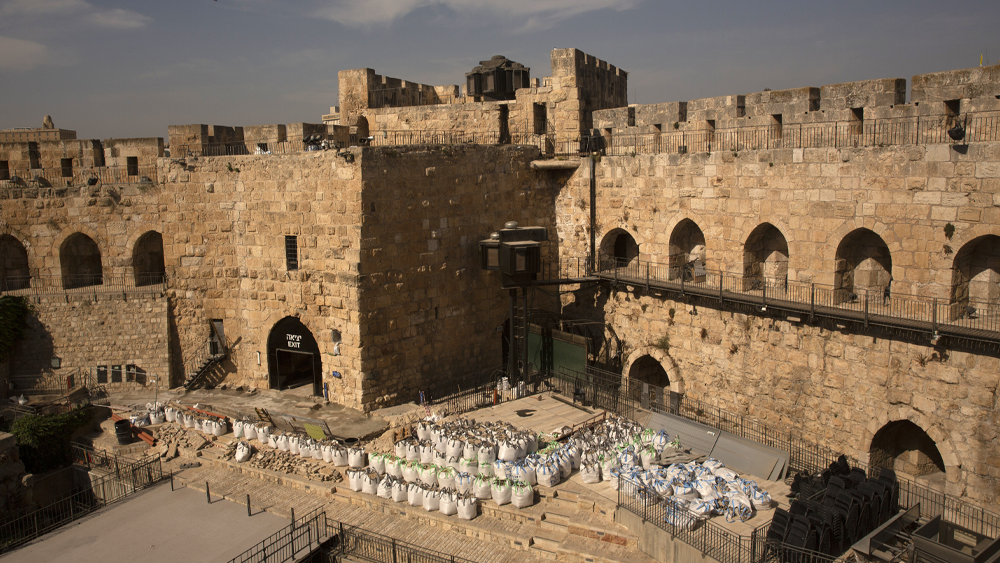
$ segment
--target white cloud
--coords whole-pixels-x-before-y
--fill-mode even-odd
[[[88,14],[86,19],[90,22],[100,27],[119,29],[136,29],[144,27],[153,21],[150,17],[138,13],[130,10],[120,9],[113,9],[101,12],[95,12]]]
[[[343,24],[367,26],[379,24],[388,24],[419,8],[430,7],[444,7],[461,14],[487,14],[511,20],[523,20],[527,29],[544,29],[560,21],[582,13],[604,9],[623,10],[633,8],[644,0],[506,0],[502,1],[472,0],[332,0],[316,10],[316,16]]]
[[[28,70],[38,65],[43,64],[49,61],[48,49],[45,45],[33,41],[0,36],[0,70]]]
[[[8,0],[0,3],[0,15],[7,16],[31,16],[54,15],[64,15],[73,14],[92,9],[91,5],[83,0]]]

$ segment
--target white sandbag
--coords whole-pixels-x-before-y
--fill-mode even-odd
[[[455,487],[459,494],[467,494],[472,491],[474,476],[467,473],[460,473],[455,476]]]
[[[643,448],[640,452],[640,457],[642,468],[647,471],[651,470],[653,466],[659,459],[659,454],[652,445]]]
[[[491,497],[496,504],[501,506],[511,502],[512,491],[511,486],[509,481],[505,479],[494,479],[491,485]]]
[[[409,483],[413,483],[417,481],[420,473],[424,466],[417,462],[408,462],[403,468],[403,478]]]
[[[405,465],[405,460],[398,457],[386,463],[386,474],[398,479],[404,479],[403,472]]]
[[[183,414],[183,423],[185,427],[190,428],[195,428],[195,418],[188,414]]]
[[[435,449],[433,460],[434,458],[433,464],[439,466],[447,466],[449,458],[446,453],[437,452]]]
[[[249,440],[258,439],[258,435],[257,428],[253,424],[247,423],[243,423],[243,436]]]
[[[617,462],[614,456],[609,455],[607,458],[599,462],[601,473],[601,478],[606,481],[609,481],[611,478],[611,470],[618,467]]]
[[[674,481],[673,486],[674,497],[689,501],[700,498],[699,494],[692,483],[682,483]]]
[[[235,461],[239,463],[247,461],[250,457],[252,453],[252,449],[249,443],[245,441],[239,441],[236,447]]]
[[[332,464],[337,467],[344,467],[349,465],[349,457],[347,449],[339,445],[333,446]]]
[[[430,423],[426,421],[422,421],[417,424],[416,429],[417,436],[420,441],[429,440],[432,436],[430,428]]]
[[[420,451],[422,447],[418,444],[410,442],[406,444],[405,451],[405,457],[408,462],[413,461],[420,461],[421,459]]]
[[[312,445],[311,440],[302,439],[299,443],[299,457],[311,459],[313,458],[312,449]]]
[[[378,453],[369,455],[369,463],[372,468],[381,475],[384,475],[386,472],[386,454]]]
[[[283,434],[276,438],[276,442],[279,450],[285,452],[289,451],[289,437]]]
[[[479,465],[477,459],[470,459],[464,458],[459,461],[458,473],[467,473],[473,476],[478,475],[479,471]]]
[[[473,482],[472,492],[479,500],[486,500],[492,498],[491,483],[491,479],[480,475],[475,478]]]
[[[508,462],[514,462],[517,458],[517,448],[515,444],[508,442],[502,442],[499,446],[499,450],[497,456],[498,460],[502,460]]]
[[[391,476],[387,475],[380,480],[376,493],[379,498],[389,499],[392,498],[392,492],[393,488],[394,480]]]
[[[508,462],[501,460],[503,459],[498,459],[492,463],[492,467],[493,471],[492,472],[494,477],[500,479],[510,479],[509,467]]]
[[[715,502],[711,500],[701,499],[692,500],[688,505],[688,509],[700,516],[710,516],[715,509]]]
[[[479,449],[477,456],[480,467],[491,464],[497,459],[497,455],[496,448],[489,444],[484,444]]]
[[[421,444],[419,447],[419,461],[423,464],[433,464],[436,452],[432,444],[429,443],[425,444]]]
[[[214,428],[213,435],[217,437],[220,437],[224,435],[228,432],[228,425],[227,420],[224,419],[216,421],[216,427]],[[255,439],[256,436],[252,437],[247,437],[247,439]]]
[[[510,470],[511,480],[524,482],[531,486],[535,486],[537,483],[537,477],[534,468],[529,464],[521,463],[513,466]]]
[[[394,452],[396,457],[406,459],[407,455],[407,449],[409,442],[405,440],[399,440],[394,446]]]
[[[288,439],[288,452],[293,455],[299,455],[299,447],[300,437],[292,435]]]
[[[367,455],[364,448],[356,447],[348,448],[348,462],[351,468],[364,468],[367,464]]]
[[[438,510],[440,503],[440,494],[438,491],[430,490],[424,491],[423,504],[424,509],[429,512]]]
[[[165,412],[166,422],[177,422],[177,411],[170,407],[166,407]]]
[[[584,462],[580,469],[580,474],[583,482],[587,484],[595,484],[601,482],[601,469],[599,464],[595,463],[588,463]]]
[[[432,464],[424,467],[420,470],[417,478],[422,483],[428,486],[436,486],[438,483],[438,468]]]
[[[439,487],[443,489],[448,488],[454,488],[456,483],[455,479],[457,472],[449,467],[440,469],[437,474],[437,480]]]
[[[467,459],[476,459],[478,450],[478,446],[471,441],[466,441],[464,446],[463,453],[461,457]]]
[[[457,502],[457,513],[459,518],[465,520],[472,520],[478,515],[478,498],[460,498]]]
[[[565,480],[569,478],[572,474],[573,467],[571,457],[567,455],[559,456],[558,463],[560,471],[560,476],[561,480]]]
[[[415,483],[410,483],[407,488],[407,497],[408,503],[412,506],[423,507],[424,490],[421,486]]]
[[[394,502],[407,502],[408,498],[408,487],[406,483],[400,480],[393,483],[391,497]]]
[[[526,508],[534,504],[534,493],[533,488],[529,484],[519,481],[515,481],[511,486],[511,497],[510,501],[513,506],[520,509]]]
[[[331,463],[333,458],[333,447],[329,444],[324,444],[321,446],[321,450],[323,461],[327,463]]]
[[[710,458],[701,463],[701,465],[710,471],[713,475],[717,475],[717,472],[721,469],[725,468],[725,464],[721,461],[713,458]]]
[[[665,479],[655,479],[653,483],[653,487],[657,494],[664,497],[671,496],[673,495],[673,490],[672,481]]]
[[[439,510],[441,514],[448,516],[457,514],[457,496],[453,493],[445,492],[441,494],[439,502]]]
[[[555,487],[560,482],[561,474],[557,464],[550,463],[546,463],[536,468],[536,479],[538,485],[546,487]]]
[[[448,441],[446,451],[443,453],[446,453],[448,457],[453,457],[460,458],[464,455],[465,442],[456,438],[454,438]]]
[[[752,517],[753,513],[753,506],[751,500],[742,492],[730,491],[724,494],[728,503],[724,512],[727,522],[733,522],[737,520],[744,522]]]
[[[494,476],[493,467],[493,463],[489,463],[485,464],[480,463],[478,467],[478,474],[483,476],[490,477]]]
[[[271,427],[268,425],[262,423],[255,427],[256,432],[258,441],[263,445],[267,445],[269,443],[270,435],[273,433]],[[246,426],[243,428],[246,429]]]
[[[434,446],[437,451],[443,454],[447,454],[448,446],[448,437],[442,432],[435,436],[432,436],[432,441],[434,442]]]
[[[350,469],[346,471],[348,477],[349,487],[352,491],[361,492],[363,487],[363,483],[362,480],[363,476],[363,472],[359,470]]]
[[[268,438],[267,445],[272,449],[279,449],[278,443],[277,442],[278,436],[272,434],[272,435],[268,436]]]
[[[373,472],[364,472],[362,475],[362,492],[371,495],[378,495],[379,477],[377,473]]]
[[[582,462],[582,454],[580,449],[574,446],[570,446],[563,449],[564,454],[568,456],[571,463],[571,470],[578,470]]]
[[[234,438],[239,439],[244,437],[243,426],[244,428],[244,423],[241,421],[237,421],[233,424]]]

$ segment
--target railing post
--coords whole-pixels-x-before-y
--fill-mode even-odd
[[[767,284],[766,277],[762,277],[762,309],[766,308],[767,302],[766,303]]]
[[[646,267],[646,292],[649,293],[650,289],[650,266],[649,262],[647,262]]]
[[[339,528],[339,542],[340,552],[342,556],[345,551],[345,542],[344,527],[343,522],[338,522]]]
[[[685,288],[686,270],[684,266],[682,266],[681,269],[681,296],[683,297],[685,294]],[[721,296],[721,291],[720,293],[720,298]]]
[[[815,314],[815,283],[811,283],[810,309],[810,323],[814,322]]]
[[[937,312],[938,308],[937,303],[937,298],[934,297],[932,305],[932,328],[934,333],[937,333],[938,329],[938,318]]]
[[[724,302],[723,295],[724,276],[724,272],[719,271],[721,272],[719,274],[720,278],[719,291],[719,296],[720,304]]]
[[[392,562],[394,563],[398,563],[397,558],[397,551],[396,542],[395,538],[392,538],[391,542],[392,552]]]
[[[869,319],[869,306],[870,296],[869,291],[867,288],[865,291],[864,314],[864,327],[868,329]]]

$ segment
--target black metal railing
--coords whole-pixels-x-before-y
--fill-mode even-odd
[[[792,312],[806,316],[828,318],[903,329],[992,342],[1000,342],[1000,302],[963,299],[955,301],[887,292],[883,288],[867,289],[832,286],[708,270],[696,276],[684,266],[671,266],[634,259],[628,260],[602,255],[593,274],[603,279],[635,285],[750,305],[763,312],[770,308]]]
[[[326,513],[321,508],[317,508],[300,519],[293,520],[292,523],[267,538],[240,555],[232,559],[229,563],[258,563],[281,562],[297,560],[295,556],[303,556],[309,553],[305,550],[318,549],[319,543],[325,540],[331,532],[327,522]]]
[[[148,293],[161,293],[167,289],[167,279],[165,273],[135,273],[113,274],[100,273],[96,274],[68,274],[60,276],[48,275],[35,275],[0,279],[0,295],[23,295],[30,296],[56,294],[101,294],[118,293],[125,294]]]
[[[495,367],[465,375],[442,382],[434,382],[420,390],[415,400],[422,400],[429,405],[444,405],[449,414],[459,414],[500,403],[513,398],[514,394],[500,389],[505,373],[503,367]]]
[[[425,563],[474,563],[470,560],[424,548],[410,543],[342,523],[331,525],[330,536],[337,535],[339,539],[338,549],[341,557],[348,557],[376,563],[398,563],[402,562]]]
[[[89,451],[91,456],[111,456],[104,458],[105,466],[115,468],[103,476],[91,480],[89,487],[74,491],[62,499],[37,510],[22,514],[16,514],[5,519],[0,524],[0,553],[12,551],[45,534],[108,505],[124,499],[164,479],[159,457],[137,461],[115,460],[116,456],[102,452]],[[85,447],[77,446],[73,450],[75,464]]]
[[[137,166],[99,166],[82,168],[56,168],[10,169],[7,178],[0,180],[0,187],[15,188],[56,188],[94,186],[105,184],[146,184],[151,186],[157,183],[157,169],[155,164]]]

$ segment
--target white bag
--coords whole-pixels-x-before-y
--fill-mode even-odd
[[[246,439],[250,440],[259,438],[257,430],[255,426],[249,423],[244,423],[243,428],[243,435]]]
[[[365,450],[362,448],[352,448],[354,447],[348,449],[348,461],[351,468],[364,468],[367,464],[367,458]]]
[[[511,504],[517,508],[522,509],[531,506],[534,502],[534,492],[532,488],[529,484],[519,481],[515,481],[511,487]]]
[[[362,477],[362,492],[367,494],[376,495],[378,492],[379,481],[378,474],[376,473],[363,472]]]
[[[352,491],[357,492],[361,492],[363,488],[363,484],[362,479],[364,473],[360,470],[349,469],[346,472],[348,476],[349,486]]]
[[[457,498],[455,494],[446,492],[441,494],[439,504],[439,510],[441,514],[449,516],[457,514]]]
[[[283,434],[276,438],[276,442],[279,450],[285,452],[289,451],[289,437]]]
[[[511,502],[512,492],[510,482],[504,479],[495,479],[491,484],[491,494],[492,498],[496,504],[501,506]]]
[[[239,441],[236,447],[235,461],[239,463],[247,461],[250,457],[252,453],[252,449],[249,443],[245,441]]]
[[[497,455],[498,459],[508,462],[514,462],[517,458],[517,448],[513,443],[507,442],[502,442],[499,447],[499,451]]]
[[[477,459],[463,459],[459,461],[458,473],[467,473],[473,476],[478,475],[479,471],[479,465]]]
[[[601,469],[599,464],[595,463],[588,463],[586,462],[581,465],[580,474],[583,482],[587,484],[595,484],[601,482]]]
[[[333,447],[328,444],[324,444],[321,446],[321,450],[323,461],[327,463],[331,463],[333,459]]]
[[[493,445],[485,444],[479,448],[478,455],[478,460],[480,467],[491,464],[497,459],[496,455],[497,455],[496,449]]]
[[[478,515],[478,498],[460,498],[457,502],[457,511],[459,519],[468,520],[472,520]]]
[[[436,466],[432,465],[428,465],[420,469],[418,477],[419,481],[428,486],[436,486],[438,483],[438,470]]]
[[[392,477],[387,475],[380,481],[377,490],[377,496],[381,498],[390,499],[392,495],[394,481]]]
[[[392,486],[392,500],[395,502],[406,502],[408,499],[408,487],[406,483],[400,480],[401,481],[395,481]]]
[[[396,457],[406,459],[407,457],[407,450],[409,442],[405,440],[401,440],[395,443],[394,450]]]
[[[552,463],[545,463],[537,468],[536,473],[537,484],[546,487],[554,487],[559,484],[561,473],[557,465]]]
[[[456,480],[455,482],[456,471],[449,467],[447,468],[443,468],[437,472],[437,482],[440,488],[444,489],[449,488],[455,488]]]
[[[536,473],[534,469],[530,464],[525,463],[521,463],[512,467],[510,471],[511,479],[515,481],[521,481],[531,486],[535,486],[537,483]]]
[[[268,436],[267,444],[270,448],[274,449],[278,449],[277,439],[278,437],[272,434]]]
[[[418,462],[408,462],[403,468],[403,478],[409,483],[413,483],[418,480],[420,472],[424,467]]]
[[[340,467],[348,466],[349,458],[347,449],[339,445],[333,446],[332,459],[333,466]]]
[[[472,491],[474,476],[467,473],[460,473],[455,476],[455,489],[461,494],[467,494]]]
[[[375,471],[381,475],[386,474],[386,454],[376,453],[369,456],[369,461],[370,465]]]
[[[410,483],[407,488],[407,495],[408,501],[411,506],[423,506],[424,493],[424,489],[416,483]]]
[[[392,476],[397,479],[403,479],[403,469],[405,465],[405,460],[397,457],[397,458],[387,462],[386,465],[386,474]]]
[[[268,445],[270,436],[272,434],[272,430],[270,426],[263,423],[256,427],[257,437],[258,441],[260,441],[262,445]],[[246,431],[246,425],[243,430]]]
[[[510,473],[509,471],[510,467],[507,462],[500,459],[493,462],[492,467],[493,471],[492,472],[495,478],[502,479],[510,479]]]
[[[424,492],[423,503],[424,509],[429,512],[438,510],[440,503],[440,494],[438,491],[428,490]]]
[[[239,439],[244,437],[244,427],[243,429],[244,423],[241,421],[236,421],[233,426],[234,434],[234,438]]]
[[[421,445],[411,442],[406,445],[405,454],[405,458],[409,461],[421,461]]]
[[[459,439],[455,438],[448,441],[446,451],[447,456],[450,457],[460,458],[464,455],[465,442]]]
[[[491,479],[490,479],[481,475],[475,478],[473,482],[472,492],[473,492],[477,499],[484,500],[490,499],[492,495],[491,488]]]
[[[299,446],[300,440],[298,436],[292,436],[288,437],[288,451],[293,455],[299,455]]]

